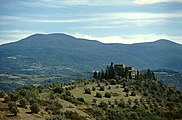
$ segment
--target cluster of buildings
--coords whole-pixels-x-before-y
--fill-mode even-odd
[[[115,64],[114,67],[116,71],[116,74],[119,76],[123,75],[122,78],[123,76],[125,77],[132,78],[130,79],[135,79],[139,74],[139,72],[136,68],[132,67],[127,67],[126,65],[122,64]]]

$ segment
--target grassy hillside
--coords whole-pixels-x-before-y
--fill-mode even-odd
[[[173,120],[182,118],[181,111],[182,113],[182,94],[181,92],[167,86],[161,82],[156,80],[151,80],[139,79],[137,80],[121,78],[114,85],[109,82],[103,82],[95,79],[84,81],[80,79],[74,81],[70,83],[58,83],[60,82],[44,85],[32,86],[32,85],[23,87],[11,92],[0,92],[0,115],[1,113],[0,119],[30,119],[39,120],[41,119],[52,120],[56,119],[61,120],[65,120],[69,119],[74,120],[104,120],[102,119],[111,120],[119,120],[123,119],[130,120],[149,120],[159,120],[157,119],[169,120],[167,119]],[[96,93],[100,93],[101,96],[97,96]]]

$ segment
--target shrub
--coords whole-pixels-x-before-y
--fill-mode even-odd
[[[112,89],[111,88],[111,86],[108,86],[108,90]]]
[[[116,106],[113,104],[111,104],[111,108],[114,108]]]
[[[5,96],[4,98],[4,102],[6,102],[6,103],[10,101],[12,99],[8,96]]]
[[[127,91],[125,97],[128,97],[129,95]]]
[[[116,80],[112,79],[110,82],[111,85],[116,85],[117,84]]]
[[[105,89],[105,87],[104,86],[100,86],[100,91],[104,91]]]
[[[97,120],[101,119],[104,114],[104,111],[102,109],[98,108],[96,109],[91,110],[93,111],[94,118],[95,116]]]
[[[59,109],[59,110],[64,107],[57,101],[54,101],[52,104],[57,108],[55,109]]]
[[[63,93],[64,89],[65,88],[60,87],[57,87],[54,89],[54,93],[59,93],[59,94]]]
[[[132,119],[136,120],[140,119],[139,118],[136,112],[132,112],[130,116]]]
[[[30,104],[31,106],[32,104],[37,102],[37,99],[33,98],[29,98],[28,101]]]
[[[134,91],[132,91],[131,94],[131,96],[136,96],[136,92]]]
[[[140,102],[143,103],[144,103],[144,99],[142,98],[140,98]]]
[[[144,92],[143,95],[144,96],[148,96],[148,92]]]
[[[8,103],[9,111],[15,115],[16,116],[19,111],[17,108],[17,107],[15,102],[10,102]]]
[[[114,101],[117,106],[118,104],[118,100],[116,98]]]
[[[9,102],[8,105],[9,109],[14,106],[16,106],[16,103],[14,102]]]
[[[128,99],[128,104],[131,105],[132,104],[132,100],[130,99]]]
[[[108,86],[110,84],[107,82],[105,82],[105,86]]]
[[[10,94],[9,94],[11,101],[16,101],[18,99],[18,95],[16,93],[12,93]]]
[[[102,100],[98,106],[104,109],[107,109],[108,105],[106,102],[103,101]]]
[[[57,101],[54,101],[49,107],[49,108],[52,112],[52,114],[60,114],[60,109],[64,107]]]
[[[5,94],[5,92],[4,91],[0,91],[0,98],[4,98]]]
[[[97,89],[94,87],[92,87],[92,91],[95,91]]]
[[[45,106],[47,106],[45,109],[46,111],[51,110],[52,112],[52,114],[60,114],[60,109],[64,107],[57,101],[52,101],[52,102]]]
[[[97,99],[93,99],[92,101],[95,105],[97,100]]]
[[[129,89],[125,87],[123,92],[129,92]]]
[[[26,108],[26,106],[28,103],[28,102],[25,98],[21,98],[23,99],[20,99],[19,104],[20,102],[21,107]]]
[[[80,97],[76,99],[79,101],[85,103],[85,102],[84,98]]]
[[[119,107],[124,108],[126,107],[125,101],[123,100],[121,100],[118,104]]]
[[[36,114],[40,111],[39,107],[37,103],[36,103],[32,104],[32,106],[30,108],[32,113],[36,113]]]
[[[107,92],[105,93],[105,97],[110,98],[111,98],[111,93]]]
[[[97,92],[96,95],[96,97],[101,98],[102,98],[102,94]]]
[[[71,96],[71,92],[68,90],[66,90],[65,93],[66,94],[64,95]]]
[[[135,99],[134,102],[137,106],[139,103],[138,99]]]
[[[124,81],[123,86],[124,89],[126,87],[126,83]]]
[[[126,115],[121,112],[112,110],[110,111],[108,111],[107,115],[108,113],[108,119],[111,120],[121,120],[122,117],[122,120],[126,120],[125,116]]]
[[[67,111],[65,112],[65,116],[67,119],[74,120],[87,120],[85,117],[81,116],[76,112],[71,111]]]
[[[50,94],[50,99],[52,100],[56,99],[55,98],[54,94]]]
[[[20,95],[24,96],[28,95],[27,94],[26,90],[20,90],[19,93]]]
[[[63,115],[65,114],[61,114],[57,115],[52,115],[45,119],[46,120],[66,120],[65,116]]]
[[[17,108],[17,106],[13,106],[8,110],[16,116],[19,111]]]
[[[91,90],[89,88],[85,88],[85,94],[91,94]]]

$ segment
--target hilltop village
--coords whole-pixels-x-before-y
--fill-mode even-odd
[[[110,66],[108,65],[104,71],[103,69],[100,71],[94,71],[93,76],[93,78],[98,79],[107,79],[105,80],[110,79],[114,79],[118,80],[123,78],[130,79],[139,79],[139,78],[154,80],[156,79],[154,73],[148,69],[146,73],[144,71],[143,73],[138,70],[134,67],[129,67],[123,64],[114,64],[111,62]]]

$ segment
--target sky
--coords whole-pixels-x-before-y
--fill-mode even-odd
[[[59,33],[63,33],[71,35],[80,38],[84,38],[93,40],[97,40],[104,43],[119,43],[130,44],[135,43],[155,41],[159,39],[166,39],[182,44],[182,0],[0,0],[0,44],[2,44],[17,41],[33,34],[40,33],[44,34]]]

